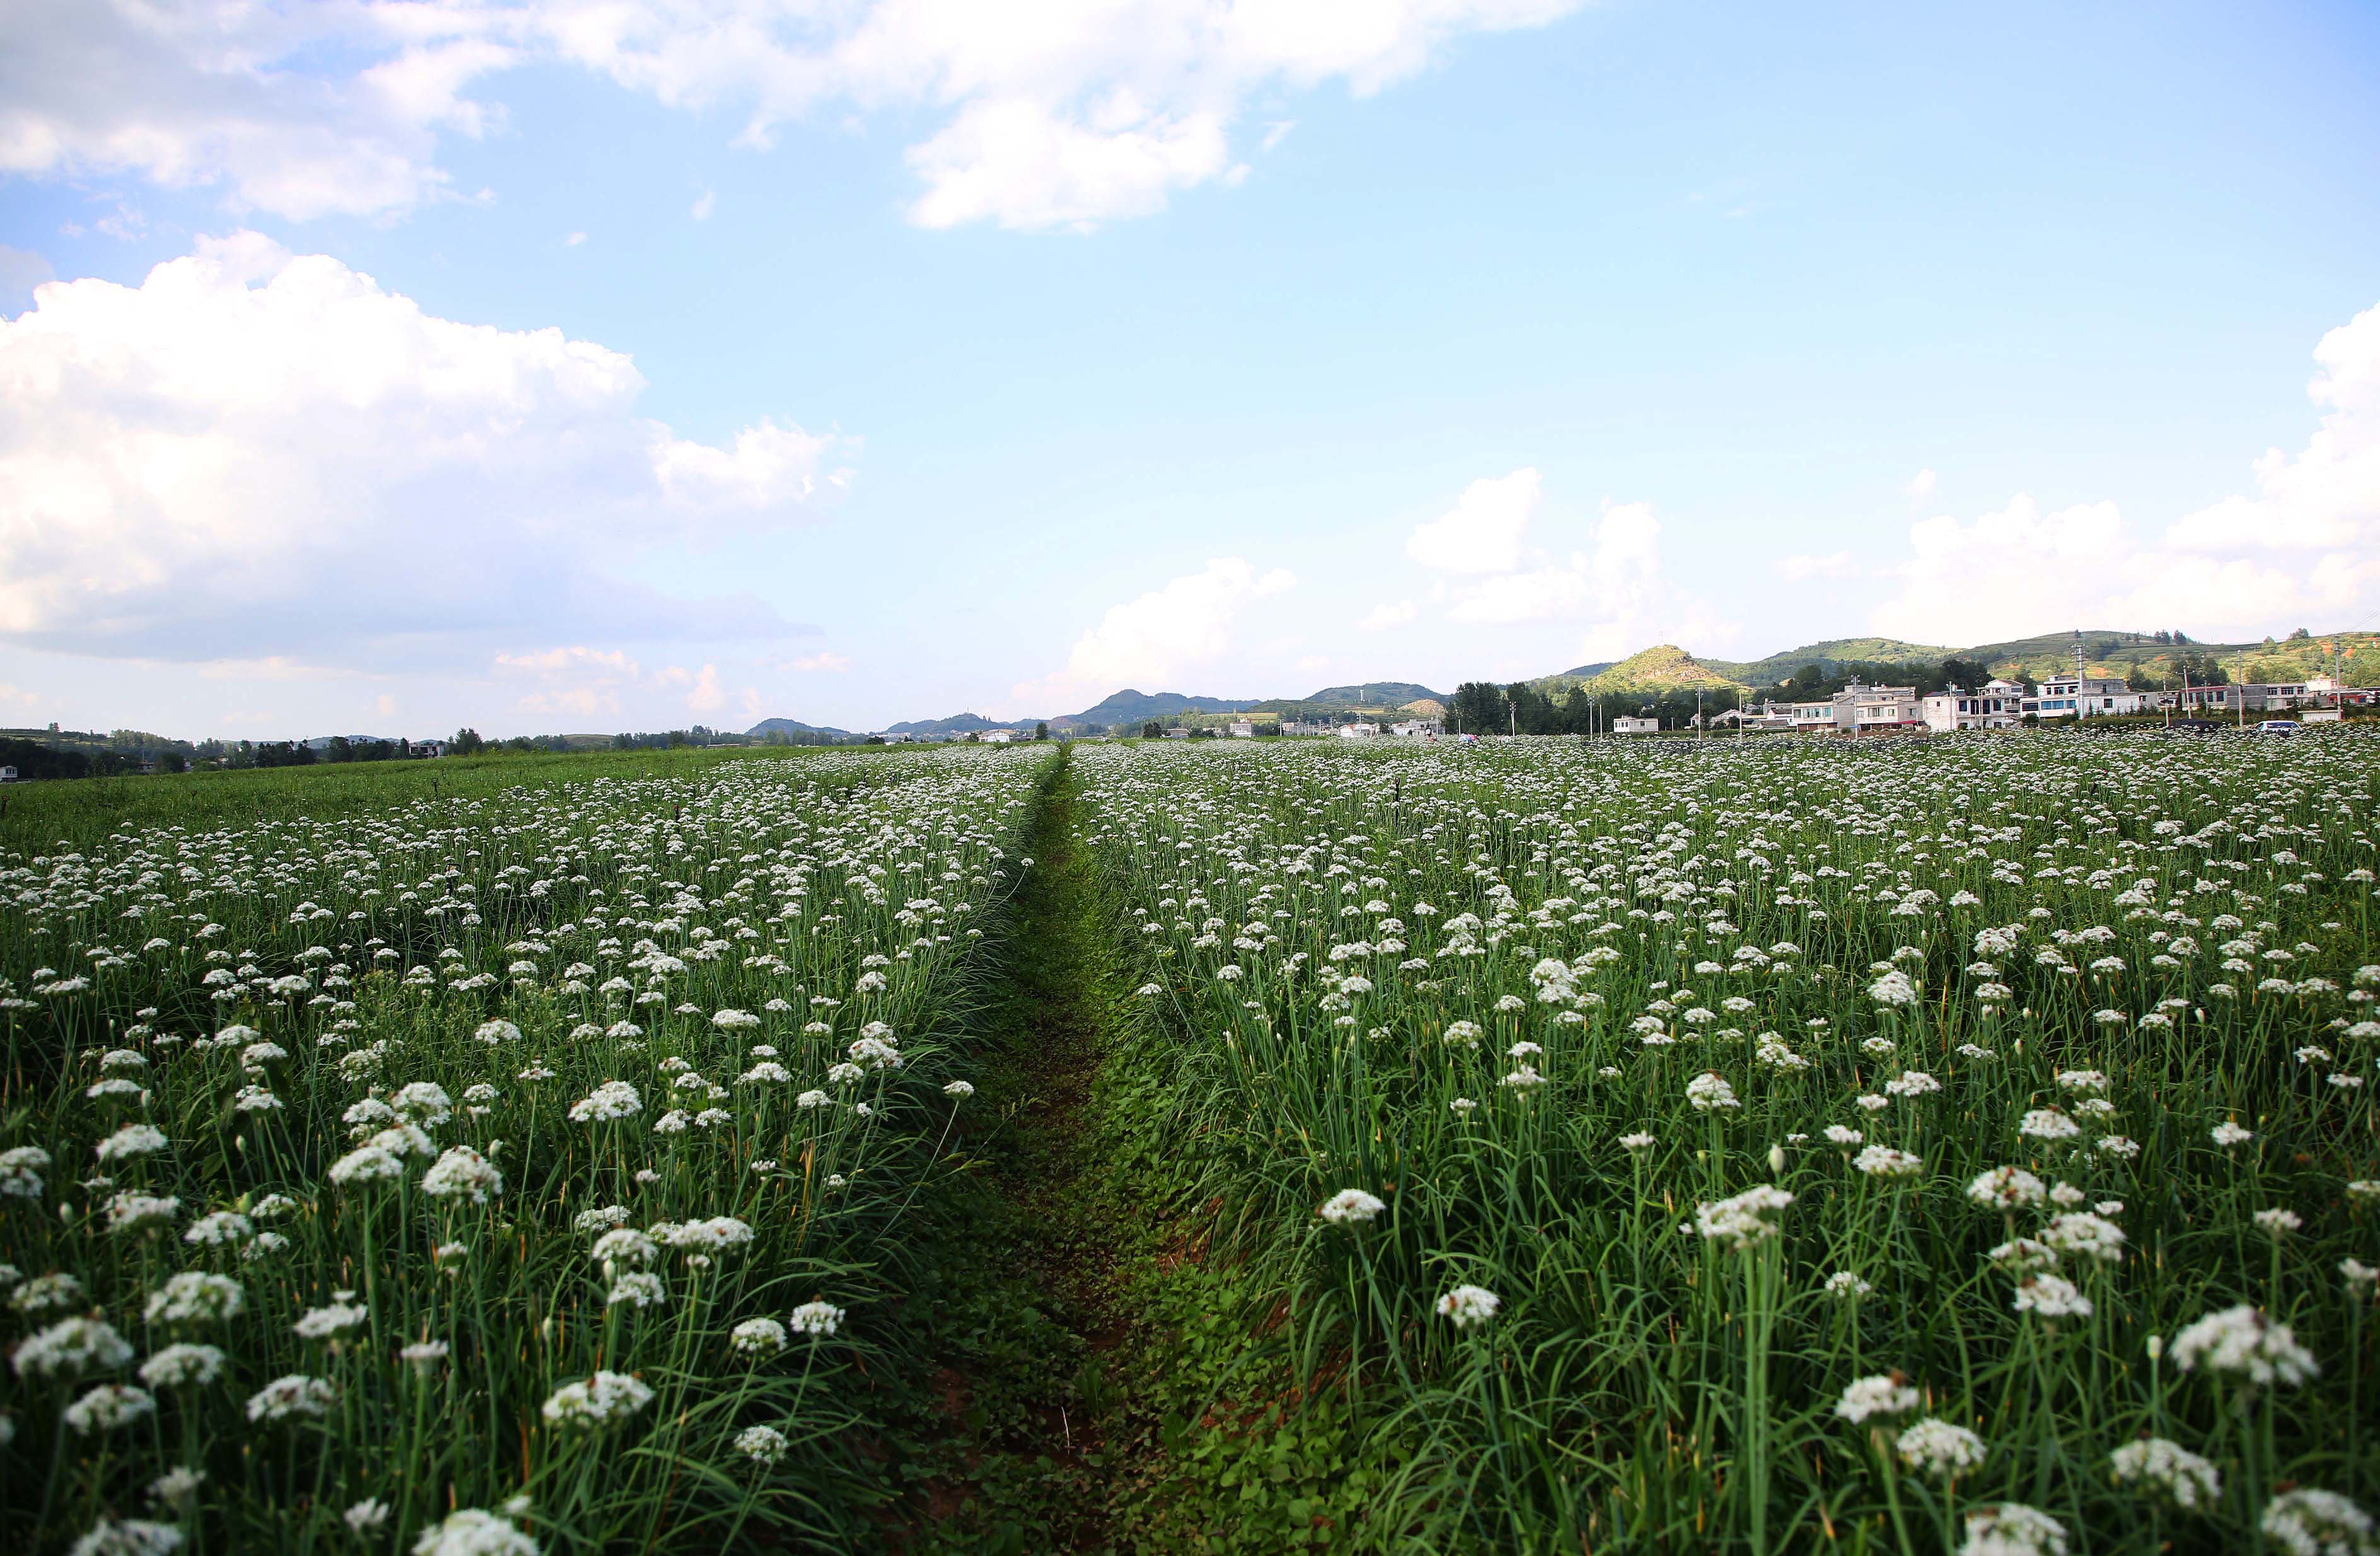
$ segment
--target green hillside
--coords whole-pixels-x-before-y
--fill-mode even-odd
[[[1733,687],[1740,684],[1674,645],[1659,645],[1602,668],[1596,675],[1580,677],[1573,671],[1541,679],[1530,684],[1549,693],[1582,685],[1593,693],[1685,690],[1700,687]]]
[[[1713,671],[1746,686],[1766,687],[1784,681],[1806,666],[1816,665],[1823,670],[1846,662],[1901,662],[1912,660],[1938,660],[1961,650],[1880,637],[1859,637],[1817,642],[1772,655],[1756,661],[1740,662],[1707,659],[1701,661]]]

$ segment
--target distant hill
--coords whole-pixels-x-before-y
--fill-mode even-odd
[[[1756,688],[1773,685],[1791,677],[1805,667],[1817,666],[1823,673],[1849,661],[1877,662],[1936,661],[1958,652],[1971,655],[1974,651],[1919,645],[1889,638],[1866,637],[1820,641],[1748,662],[1704,660],[1708,669],[1742,684]]]
[[[760,721],[746,732],[748,737],[756,739],[765,738],[770,733],[781,733],[789,737],[802,735],[837,740],[846,740],[857,738],[851,731],[832,727],[820,727],[783,718],[771,718]],[[608,741],[609,737],[588,737]],[[567,737],[574,742],[580,737]]]
[[[1337,706],[1370,707],[1398,707],[1415,700],[1445,701],[1445,695],[1418,683],[1386,682],[1377,682],[1324,688],[1301,700],[1307,706]]]
[[[986,730],[1014,727],[1014,723],[1002,723],[970,712],[963,713],[937,719],[899,722],[887,727],[889,732],[926,735],[941,734],[964,734]],[[1029,728],[1033,720],[1020,721]]]
[[[1575,670],[1540,679],[1531,684],[1547,691],[1583,686],[1595,693],[1733,687],[1739,683],[1732,678],[1723,675],[1674,645],[1659,645],[1600,668],[1593,675],[1580,676]]]
[[[1953,655],[1983,662],[1996,674],[2040,676],[2071,668],[2074,633],[2068,632],[1965,647],[1933,645],[1876,636],[1820,640],[1747,662],[1699,657],[1674,645],[1656,645],[1620,661],[1594,662],[1536,679],[1530,684],[1556,694],[1573,687],[1621,693],[1735,687],[1764,691],[1811,665],[1830,675],[1845,664],[1936,663]],[[1076,714],[996,720],[973,713],[892,724],[890,731],[925,736],[958,735],[999,728],[1031,729],[1041,721],[1059,730],[1094,726],[1130,731],[1148,721],[1240,713],[1283,717],[1337,718],[1357,708],[1398,712],[1441,712],[1451,697],[1419,683],[1387,681],[1328,686],[1302,698],[1245,699],[1125,689]],[[2380,632],[2342,632],[2245,644],[2160,643],[2144,633],[2089,629],[2081,633],[2090,671],[2121,677],[2135,669],[2162,679],[2185,654],[2212,657],[2232,673],[2254,680],[2301,680],[2331,668],[2334,644],[2339,665],[2353,684],[2380,684]],[[850,731],[772,718],[752,727],[753,739],[776,731],[805,743],[859,739]]]
[[[1078,714],[1054,717],[1048,720],[1055,729],[1092,725],[1112,727],[1164,718],[1184,713],[1226,713],[1243,711],[1256,705],[1251,700],[1196,696],[1175,693],[1145,694],[1129,688],[1112,694]]]

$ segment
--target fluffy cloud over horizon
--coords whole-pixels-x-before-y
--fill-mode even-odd
[[[1459,580],[1447,589],[1447,621],[1479,627],[1553,621],[1579,623],[1583,633],[1574,650],[1584,659],[1621,657],[1656,641],[1694,641],[1707,647],[1730,634],[1700,601],[1680,589],[1666,576],[1660,545],[1662,527],[1650,503],[1605,503],[1580,548],[1560,557],[1528,544],[1542,496],[1542,477],[1535,467],[1524,467],[1503,477],[1475,480],[1448,513],[1415,528],[1407,540],[1406,554],[1425,566]],[[1388,626],[1378,612],[1364,626]]]
[[[485,78],[521,66],[570,63],[674,109],[740,114],[739,145],[765,149],[781,126],[833,106],[858,113],[921,109],[942,123],[906,156],[924,187],[909,215],[929,228],[985,220],[1015,228],[1079,227],[1161,210],[1172,192],[1242,175],[1232,136],[1253,98],[1336,81],[1360,97],[1417,73],[1460,36],[1541,26],[1578,8],[1585,0],[1390,0],[1330,6],[1301,0],[1050,0],[1026,9],[960,0],[618,0],[597,6],[579,0],[348,0],[343,4],[226,6],[205,0],[150,0],[140,6],[25,0],[0,64],[0,169],[36,174],[128,173],[168,187],[223,186],[228,206],[293,217],[397,212],[455,193],[435,158],[442,134],[477,139],[505,128],[503,104],[468,95]]]
[[[1260,573],[1242,557],[1212,559],[1200,573],[1182,575],[1111,609],[1075,643],[1064,668],[1048,676],[1014,686],[1003,717],[1075,713],[1125,687],[1149,692],[1178,690],[1181,677],[1214,667],[1234,645],[1238,621],[1254,601],[1290,591],[1297,581],[1289,572],[1277,569]]]
[[[32,310],[0,323],[0,642],[103,657],[191,662],[267,657],[372,670],[484,665],[492,652],[607,628],[615,640],[771,638],[805,631],[749,594],[698,601],[670,597],[618,573],[638,553],[808,523],[847,481],[844,440],[762,419],[722,447],[684,440],[634,410],[645,382],[627,356],[551,330],[510,332],[439,319],[331,258],[298,256],[244,232],[154,268],[139,288],[92,279],[42,286]]]
[[[2000,640],[2071,627],[2181,630],[2214,639],[2253,639],[2285,620],[2310,626],[2359,614],[2380,601],[2380,306],[2325,333],[2314,351],[2318,369],[2307,392],[2323,415],[2305,449],[2294,456],[2273,448],[2252,463],[2256,495],[2232,495],[2181,517],[2157,537],[2137,534],[2112,501],[2078,504],[2047,514],[2022,493],[1969,524],[1943,514],[1911,526],[1912,557],[1891,570],[1899,587],[1870,616],[1875,630],[1916,641],[1957,645]]]

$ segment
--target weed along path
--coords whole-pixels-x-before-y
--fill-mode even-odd
[[[900,1468],[905,1486],[892,1533],[898,1548],[915,1551],[1014,1552],[1111,1550],[1112,1488],[1130,1449],[1118,1441],[1120,1349],[1129,1332],[1122,1298],[1141,1251],[1122,1226],[1120,1180],[1101,1150],[1100,1080],[1108,1023],[1120,1000],[1111,932],[1100,921],[1098,885],[1074,831],[1074,773],[1063,753],[1043,772],[1024,840],[1026,865],[1003,933],[1004,951],[982,996],[983,1065],[953,1151],[957,1167],[931,1212],[940,1254],[912,1304],[929,1339]]]

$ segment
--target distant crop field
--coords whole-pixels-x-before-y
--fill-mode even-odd
[[[2374,736],[2342,727],[2281,739],[2062,733],[1860,742],[1160,742],[857,753],[604,754],[40,786],[12,792],[0,854],[0,1546],[21,1550],[823,1550],[2069,1552],[2370,1551],[2380,1225]]]
[[[41,829],[68,842],[0,858],[0,1248],[12,1363],[0,1388],[0,1543],[13,1550],[428,1549],[505,1553],[546,1540],[577,1550],[689,1549],[835,1538],[873,1496],[852,1441],[853,1308],[882,1291],[920,1167],[965,1100],[943,1030],[971,947],[1005,889],[1002,847],[1029,792],[1029,758],[960,751],[893,761],[846,755],[719,762],[690,756],[426,764],[30,790]]]
[[[2370,1311],[2380,1264],[2380,1156],[2374,1135],[2374,788],[2380,742],[2347,731],[2301,742],[2069,736],[1842,744],[1513,742],[1428,753],[1152,748],[1085,754],[1086,827],[1145,947],[1148,1001],[1172,1039],[1178,1141],[1295,1383],[1362,1399],[1353,1439],[1371,1478],[1326,1511],[1414,1549],[2055,1550],[2371,1550],[2350,1496],[2373,1490]]]

